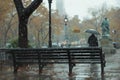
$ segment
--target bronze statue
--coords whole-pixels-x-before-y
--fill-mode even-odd
[[[108,32],[110,31],[109,26],[109,22],[107,18],[105,18],[102,23],[101,25],[102,31],[102,36],[109,36],[110,33]]]

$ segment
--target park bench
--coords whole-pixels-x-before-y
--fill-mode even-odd
[[[78,64],[100,64],[101,70],[101,79],[104,80],[104,75],[105,59],[103,51],[102,53],[102,48],[100,47],[82,47],[80,48],[46,48],[34,49],[24,48],[12,49],[8,49],[7,52],[8,53],[12,54],[13,59],[14,73],[16,73],[19,67],[20,66],[26,64],[38,64],[39,66],[39,73],[41,73],[43,67],[48,64],[68,64],[69,66],[69,75],[73,74],[72,73],[72,70],[75,65]]]

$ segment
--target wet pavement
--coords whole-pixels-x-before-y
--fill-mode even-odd
[[[10,65],[4,64],[4,66],[1,62],[0,65],[1,63],[0,68],[0,80],[101,80],[100,71],[101,73],[100,66],[100,65],[83,64],[76,64],[76,65],[73,69],[73,73],[72,77],[69,77],[68,74],[68,64],[57,64],[47,65],[46,68],[45,66],[41,75],[38,74],[39,70],[38,72],[38,65],[31,65],[26,68],[27,67],[21,67],[18,72],[18,74],[13,74],[13,67]],[[117,52],[114,54],[105,54],[106,59],[105,76],[105,80],[120,80],[120,52],[119,54],[120,50],[120,49],[117,49]]]

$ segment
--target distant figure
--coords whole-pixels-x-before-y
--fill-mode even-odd
[[[89,48],[90,47],[97,47],[98,45],[98,41],[97,37],[93,34],[91,34],[91,35],[88,39]]]
[[[109,27],[109,22],[107,18],[105,18],[102,23],[101,25],[102,31],[102,35],[104,36],[108,36],[109,34],[109,30],[110,32]]]

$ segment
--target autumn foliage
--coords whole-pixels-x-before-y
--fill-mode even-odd
[[[10,9],[8,8],[10,8],[11,0],[3,0],[5,1],[1,0],[0,1],[0,21],[2,21],[7,15]]]
[[[120,42],[120,38],[119,40],[120,34],[120,14],[120,8],[114,8],[107,10],[107,8],[105,12],[103,9],[98,10],[94,10],[90,9],[93,11],[94,15],[92,14],[90,15],[93,15],[92,18],[86,18],[81,21],[77,15],[76,15],[72,17],[71,18],[68,14],[68,21],[67,30],[69,39],[72,43],[72,41],[77,41],[85,37],[86,33],[84,32],[85,30],[90,28],[97,29],[101,35],[101,27],[100,27],[102,19],[105,17],[106,17],[109,19],[110,23],[110,31],[111,37],[113,41],[117,41]],[[46,4],[42,3],[41,4],[31,15],[28,21],[27,27],[28,31],[28,39],[32,45],[33,45],[36,47],[40,47],[43,45],[48,45],[48,41],[49,19],[49,13],[48,8],[44,5]],[[1,47],[5,46],[6,43],[15,38],[18,37],[18,23],[19,25],[17,10],[16,12],[15,6],[12,0],[0,0],[0,43]],[[51,22],[52,30],[52,41],[55,42],[61,42],[63,39],[64,41],[64,15],[62,16],[60,16],[58,11],[56,10],[52,10],[51,18],[52,18]],[[25,7],[30,4],[30,2],[26,2],[26,4],[24,4],[24,8]],[[114,29],[116,32],[117,33],[113,33]],[[97,13],[94,13],[95,12]]]

